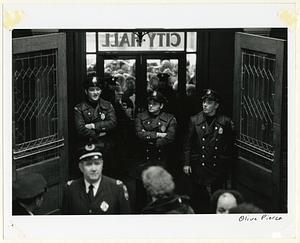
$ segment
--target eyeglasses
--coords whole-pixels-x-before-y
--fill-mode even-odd
[[[90,92],[101,91],[100,87],[89,87],[88,90]]]

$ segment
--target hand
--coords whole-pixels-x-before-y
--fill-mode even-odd
[[[157,132],[157,136],[158,138],[162,138],[166,137],[167,133],[163,133]]]
[[[188,175],[192,173],[192,171],[191,166],[184,166],[183,169],[184,173]]]
[[[95,129],[95,124],[93,123],[89,123],[91,124],[85,124],[85,127],[88,129]]]

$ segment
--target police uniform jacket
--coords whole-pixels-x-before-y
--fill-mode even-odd
[[[78,179],[67,183],[64,191],[63,204],[63,209],[62,207],[63,214],[72,215],[107,214],[130,214],[130,207],[129,203],[128,194],[126,187],[121,181],[117,180],[104,176],[102,176],[99,186],[98,190],[94,198],[91,202],[86,191],[84,180],[83,178]]]
[[[94,108],[90,103],[86,101],[79,104],[75,106],[74,110],[75,122],[76,129],[80,138],[80,142],[83,144],[86,144],[92,141],[97,144],[101,147],[106,147],[107,145],[112,143],[110,136],[109,137],[110,133],[116,126],[117,121],[114,109],[111,103],[107,101],[100,98],[98,103]],[[95,123],[95,129],[89,129],[84,126],[91,123]]]
[[[165,162],[168,145],[174,142],[175,137],[177,123],[175,117],[169,113],[163,112],[156,116],[152,116],[147,110],[137,115],[136,122],[135,121],[137,135],[143,143],[144,156],[147,161],[155,161],[159,164],[162,163],[162,166]],[[166,133],[168,134],[163,138],[157,138],[157,132]]]
[[[184,145],[184,165],[188,165],[192,167],[192,176],[199,184],[206,185],[219,184],[224,182],[233,158],[233,142],[234,138],[233,131],[233,123],[229,118],[223,115],[217,114],[209,126],[202,111],[190,118],[190,121]]]

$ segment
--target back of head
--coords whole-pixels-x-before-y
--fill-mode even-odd
[[[263,213],[263,210],[250,203],[242,203],[240,204],[235,207],[230,209],[229,212],[231,214],[237,214],[241,213],[239,214],[248,213]]]
[[[144,186],[148,192],[152,197],[161,197],[163,196],[172,194],[175,187],[175,185],[172,177],[166,170],[159,166],[152,166],[143,171],[142,175],[142,179]]]

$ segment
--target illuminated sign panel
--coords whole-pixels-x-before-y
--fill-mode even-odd
[[[150,32],[144,35],[141,45],[139,45],[137,35],[132,32],[98,32],[98,50],[101,51],[184,51],[184,32]]]

